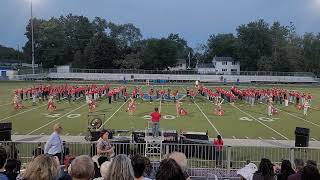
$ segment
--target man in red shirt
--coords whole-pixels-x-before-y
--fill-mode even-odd
[[[153,110],[155,111],[150,114],[152,123],[152,131],[153,137],[158,137],[159,133],[159,129],[161,114],[160,115],[159,110],[157,107]]]

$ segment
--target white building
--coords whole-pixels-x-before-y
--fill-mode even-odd
[[[225,75],[235,75],[240,73],[240,62],[236,60],[231,57],[214,57],[212,61],[212,63],[206,64],[199,64],[197,67],[197,69],[198,73],[202,74],[209,73]]]
[[[176,66],[172,67],[169,67],[170,72],[171,71],[174,71],[187,70],[187,66],[186,61],[185,59],[177,59],[177,63]]]

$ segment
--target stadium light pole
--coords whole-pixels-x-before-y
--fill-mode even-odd
[[[32,0],[30,0],[31,16],[31,22],[30,20],[31,26],[31,37],[32,41],[31,39],[32,43],[32,71],[34,75],[35,73],[35,65],[34,50],[34,32],[33,17],[33,7]]]

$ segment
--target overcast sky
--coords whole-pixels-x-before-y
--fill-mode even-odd
[[[178,33],[188,41],[190,46],[195,47],[200,43],[205,43],[210,34],[221,33],[234,33],[237,26],[262,18],[268,22],[279,21],[284,25],[289,25],[290,21],[296,25],[298,33],[302,34],[305,32],[320,32],[320,0],[33,0],[34,14],[35,17],[48,19],[49,17],[56,16],[65,15],[70,13],[87,16],[91,19],[96,16],[102,17],[110,21],[117,23],[132,23],[141,29],[144,38],[166,36],[170,33]],[[24,34],[26,25],[30,16],[30,0],[0,0],[0,44],[16,48],[18,45],[23,46],[26,41]]]

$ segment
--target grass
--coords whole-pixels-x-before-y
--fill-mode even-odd
[[[312,107],[316,109],[310,109],[308,117],[304,117],[301,111],[297,111],[291,104],[289,107],[277,106],[281,111],[271,122],[263,120],[267,116],[265,104],[257,104],[253,107],[242,102],[235,103],[235,107],[229,104],[224,104],[225,116],[219,117],[213,114],[213,105],[206,99],[198,95],[193,103],[188,99],[183,99],[183,106],[188,112],[188,116],[178,117],[171,119],[161,119],[161,129],[184,131],[199,131],[204,132],[208,131],[210,137],[214,137],[219,133],[225,138],[248,139],[274,139],[281,140],[288,139],[293,140],[295,127],[305,127],[311,129],[311,136],[312,140],[320,140],[320,124],[319,120],[320,112],[318,109],[320,104],[320,88],[313,86],[293,86],[281,85],[284,88],[298,90],[304,92],[309,92],[313,94]],[[84,99],[70,103],[66,101],[57,102],[57,111],[50,114],[46,109],[46,103],[39,103],[33,107],[31,101],[23,101],[25,108],[17,111],[10,105],[12,97],[13,89],[30,87],[36,84],[41,84],[36,82],[0,82],[0,122],[13,122],[13,128],[12,134],[17,134],[21,135],[28,134],[36,135],[41,134],[50,134],[53,123],[60,122],[64,129],[63,135],[74,135],[85,134],[87,129],[87,121],[91,119],[88,115],[88,108],[85,103]],[[148,120],[142,117],[151,113],[154,107],[160,107],[160,101],[144,102],[141,100],[137,100],[137,111],[133,116],[129,116],[125,111],[127,106],[122,99],[111,104],[106,103],[108,99],[104,98],[97,102],[97,110],[96,114],[105,114],[105,127],[110,129],[137,130],[144,130],[147,126]],[[176,116],[175,105],[171,102],[161,102],[161,115]],[[188,85],[175,85],[171,84],[170,88],[179,90],[183,94]],[[140,84],[142,90],[147,92],[149,87]],[[248,117],[252,121],[244,121],[239,119],[243,117]],[[169,86],[157,86],[157,88],[167,89]],[[267,87],[276,87],[280,85],[273,85]],[[221,85],[225,89],[230,87]],[[129,85],[131,89],[134,85]],[[43,82],[45,85],[49,82]],[[244,86],[239,88],[246,88]]]

